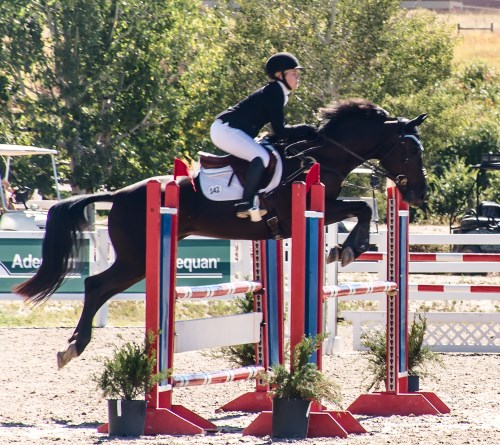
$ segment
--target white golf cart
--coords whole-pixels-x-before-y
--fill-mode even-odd
[[[19,231],[30,231],[45,230],[48,209],[56,202],[61,199],[59,182],[55,157],[58,151],[51,149],[18,145],[0,144],[0,156],[5,165],[5,170],[0,172],[0,230]],[[53,174],[55,185],[57,200],[44,200],[39,196],[31,196],[32,192],[30,188],[26,187],[18,187],[14,189],[9,189],[9,178],[11,171],[12,164],[11,162],[13,158],[23,156],[36,156],[44,155],[52,157]]]

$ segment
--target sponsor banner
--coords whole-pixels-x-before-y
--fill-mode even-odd
[[[42,239],[36,238],[0,238],[0,293],[9,293],[13,285],[20,283],[33,276],[36,271],[40,266],[42,261],[41,254]],[[85,239],[80,253],[82,257],[70,260],[71,271],[59,291],[64,293],[83,292],[84,285],[83,281],[89,274],[89,263],[88,258],[89,240]]]
[[[216,284],[231,281],[231,241],[227,240],[207,239],[184,239],[179,244],[177,266],[177,284],[182,286]],[[26,238],[0,238],[0,293],[9,293],[12,286],[24,281],[33,275],[40,266],[42,261],[41,254],[42,239]],[[58,292],[65,293],[82,293],[84,288],[84,280],[89,274],[90,266],[88,258],[89,240],[85,239],[83,248],[81,252],[81,258],[71,260],[72,270]],[[144,283],[143,281],[126,291],[130,293],[144,293]]]

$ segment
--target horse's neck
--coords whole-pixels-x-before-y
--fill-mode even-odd
[[[317,150],[315,155],[313,155],[320,164],[322,169],[326,172],[330,171],[343,180],[353,170],[364,162],[363,159],[360,159],[348,152],[347,150],[352,151],[348,146],[346,150],[341,147],[332,144],[331,146],[326,146],[321,149]]]

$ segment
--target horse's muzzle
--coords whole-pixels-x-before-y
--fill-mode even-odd
[[[403,193],[403,200],[409,204],[416,207],[420,207],[424,203],[427,196],[427,186],[422,187],[414,187],[410,188]]]

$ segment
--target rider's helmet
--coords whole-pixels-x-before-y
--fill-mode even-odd
[[[276,79],[275,72],[283,72],[287,70],[294,69],[303,69],[298,60],[295,56],[289,53],[285,52],[281,52],[275,54],[268,59],[265,66],[265,70],[268,75],[271,79]]]

